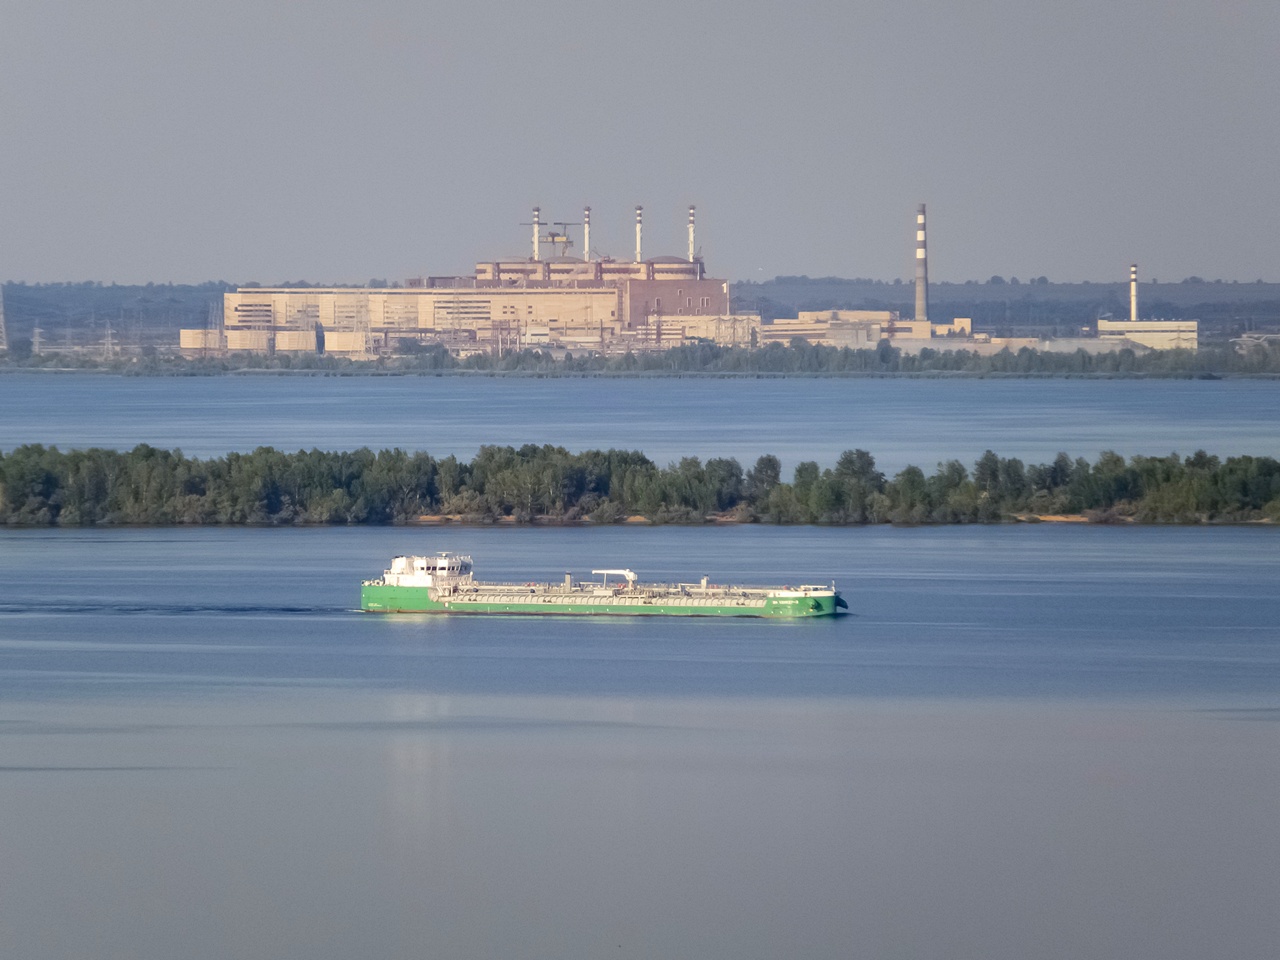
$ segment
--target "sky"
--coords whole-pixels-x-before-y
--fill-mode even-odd
[[[992,0],[791,0],[655,0],[645,3],[383,0],[112,0],[0,0],[0,281],[203,282],[347,282],[470,273],[476,261],[528,256],[530,207],[540,205],[545,221],[580,221],[584,204],[593,207],[592,248],[601,255],[632,256],[634,205],[645,207],[645,255],[685,254],[687,206],[697,205],[698,243],[711,275],[741,281],[796,274],[887,279],[912,276],[915,205],[928,204],[931,279],[958,281],[1001,275],[1067,281],[1124,280],[1133,261],[1146,277],[1280,281],[1280,176],[1280,5],[1273,0],[1093,0],[1048,4]]]

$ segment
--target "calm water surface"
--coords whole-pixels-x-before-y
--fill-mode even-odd
[[[887,530],[666,528],[591,530],[391,529],[0,531],[0,954],[18,957],[851,957],[1269,957],[1280,942],[1280,833],[1274,826],[1280,767],[1280,553],[1274,530],[1041,527]],[[814,623],[381,617],[353,613],[359,577],[376,573],[395,551],[467,549],[485,577],[527,580],[626,564],[647,577],[745,582],[836,579],[854,615]]]
[[[1160,455],[1206,448],[1222,456],[1241,454],[1280,456],[1280,385],[1263,381],[739,379],[565,379],[426,377],[369,378],[244,376],[188,379],[16,374],[0,377],[0,451],[25,443],[127,448],[141,442],[205,457],[269,444],[285,450],[401,447],[470,458],[481,444],[551,443],[575,450],[615,447],[642,450],[661,465],[689,455],[736,457],[747,466],[763,453],[778,455],[788,467],[808,458],[829,466],[844,449],[867,448],[889,471],[956,458],[970,464],[988,448],[1032,462],[1050,462],[1059,450],[1093,459],[1102,450]]]
[[[1280,946],[1280,832],[1274,827],[1280,772],[1280,546],[1274,528],[1124,529],[1038,526],[939,529],[424,529],[0,531],[0,955],[27,958],[734,958],[1264,958]],[[26,442],[127,447],[140,441],[206,456],[268,444],[288,449],[398,446],[470,457],[481,443],[640,448],[660,463],[687,455],[833,460],[843,448],[869,448],[887,470],[996,451],[1033,461],[1102,451],[1280,454],[1280,390],[1251,381],[514,380],[314,378],[129,379],[74,375],[0,377],[0,451]],[[653,579],[783,582],[837,580],[854,615],[811,623],[378,617],[354,613],[360,577],[376,574],[395,552],[470,551],[484,577],[524,580],[626,565]]]

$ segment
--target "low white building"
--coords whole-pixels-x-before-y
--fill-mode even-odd
[[[1114,320],[1098,319],[1097,326],[1099,338],[1105,340],[1124,339],[1157,350],[1183,349],[1198,350],[1198,320],[1167,320],[1159,319],[1137,320]]]

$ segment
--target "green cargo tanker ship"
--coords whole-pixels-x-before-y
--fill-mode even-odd
[[[794,618],[831,616],[848,607],[833,585],[754,587],[714,585],[704,577],[699,583],[647,584],[638,582],[637,574],[628,569],[593,570],[599,581],[576,581],[567,573],[562,583],[484,583],[473,578],[471,557],[442,553],[432,556],[397,556],[381,578],[361,582],[361,610],[368,612],[395,613],[502,614],[753,617]]]

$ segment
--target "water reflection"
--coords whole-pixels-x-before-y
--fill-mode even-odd
[[[1280,931],[1273,907],[1280,890],[1280,838],[1270,826],[1279,778],[1273,724],[1231,722],[1274,715],[1274,702],[1064,704],[1051,701],[745,698],[517,697],[287,688],[196,700],[0,704],[0,856],[5,864],[0,916],[15,957],[106,956],[188,957],[403,957],[427,944],[440,956],[696,956],[714,958],[890,956],[1015,958],[1050,955],[1067,942],[1075,954],[1176,960],[1222,955],[1263,956]],[[103,918],[112,917],[114,949],[102,949]],[[192,897],[217,909],[192,914]]]
[[[425,852],[431,848],[431,838],[448,832],[453,818],[453,798],[450,788],[450,766],[453,761],[452,738],[446,734],[448,721],[456,717],[454,697],[423,694],[398,694],[387,698],[388,713],[396,721],[418,726],[416,730],[395,732],[383,748],[386,790],[386,821],[397,842]]]

